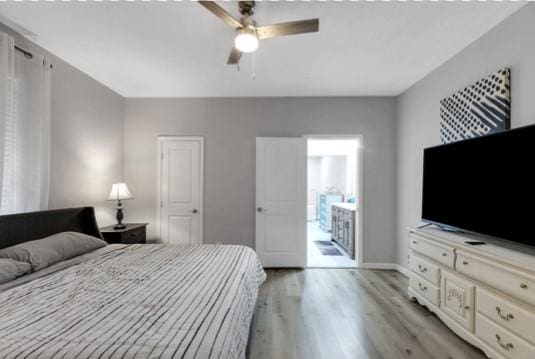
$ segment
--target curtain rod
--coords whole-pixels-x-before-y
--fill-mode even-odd
[[[23,54],[25,58],[30,59],[34,58],[33,57],[33,54],[30,52],[19,47],[15,45],[14,47],[15,49]],[[54,65],[50,64],[50,68],[53,68],[53,66]],[[44,59],[43,61],[43,65],[45,63]]]

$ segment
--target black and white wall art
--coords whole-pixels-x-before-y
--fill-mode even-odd
[[[448,143],[508,129],[510,128],[511,99],[510,86],[510,68],[504,68],[440,101],[440,114],[441,118],[440,135],[442,143]]]

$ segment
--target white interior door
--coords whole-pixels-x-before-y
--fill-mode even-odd
[[[256,146],[256,250],[264,267],[306,267],[306,141],[301,138],[257,138]]]
[[[163,243],[175,245],[184,244],[200,244],[204,241],[202,237],[203,213],[203,138],[195,137],[160,137],[158,141],[160,154],[159,159],[159,194],[160,200],[159,223],[160,237]]]

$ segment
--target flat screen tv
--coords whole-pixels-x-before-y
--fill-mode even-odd
[[[422,221],[451,229],[455,229],[520,243],[524,245],[535,246],[535,125],[430,148],[424,149]]]

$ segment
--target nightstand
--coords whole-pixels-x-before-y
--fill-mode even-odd
[[[117,230],[113,229],[114,225],[102,228],[100,230],[106,242],[110,243],[133,244],[146,244],[146,227],[149,223],[125,223],[126,228]]]

